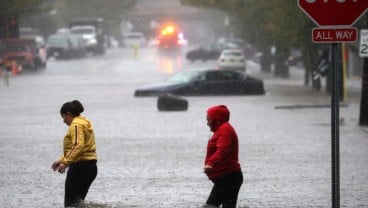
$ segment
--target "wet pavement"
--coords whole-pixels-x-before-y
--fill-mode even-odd
[[[86,108],[83,114],[94,123],[97,144],[99,173],[87,196],[87,207],[99,207],[186,208],[197,207],[204,203],[212,185],[207,179],[202,170],[206,147],[210,132],[206,125],[205,112],[208,107],[217,104],[226,104],[231,112],[230,121],[237,131],[240,142],[240,161],[244,174],[244,183],[240,190],[238,204],[239,208],[318,207],[331,207],[331,127],[330,98],[328,94],[303,85],[303,69],[291,68],[290,79],[275,78],[270,74],[260,72],[256,64],[250,62],[248,74],[264,79],[267,93],[263,96],[235,96],[187,97],[189,108],[183,112],[158,112],[155,98],[133,98],[133,89],[144,82],[157,80],[160,75],[148,69],[152,62],[125,60],[116,59],[121,54],[112,54],[106,58],[96,59],[88,70],[74,71],[84,64],[77,61],[61,62],[50,62],[46,71],[33,74],[26,74],[11,78],[9,87],[0,84],[0,207],[63,207],[64,176],[51,171],[51,163],[60,156],[62,149],[62,140],[67,128],[58,113],[62,103],[78,98]],[[358,125],[360,101],[360,80],[352,78],[348,80],[348,95],[340,109],[340,123],[341,207],[368,207],[368,129]],[[106,69],[106,61],[112,64]]]

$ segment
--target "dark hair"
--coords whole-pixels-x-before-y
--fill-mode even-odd
[[[60,111],[61,114],[65,114],[69,113],[73,115],[74,116],[79,116],[84,110],[84,108],[80,101],[76,100],[72,100],[74,101],[64,103],[61,108]]]

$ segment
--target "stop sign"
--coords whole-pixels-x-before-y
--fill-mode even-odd
[[[368,7],[368,0],[298,0],[298,5],[317,25],[322,26],[350,26],[354,24],[358,20],[360,16],[364,14]]]

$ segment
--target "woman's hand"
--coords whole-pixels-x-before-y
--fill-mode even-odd
[[[64,173],[67,167],[67,165],[66,165],[60,161],[56,161],[52,164],[52,168],[55,172],[56,170],[60,173]]]
[[[209,173],[213,171],[213,167],[210,165],[205,165],[204,170],[205,173]]]
[[[56,171],[61,163],[61,161],[55,161],[52,165],[51,169],[52,168],[55,172]]]
[[[60,163],[60,165],[58,167],[58,172],[60,173],[64,173],[67,167],[64,163]]]

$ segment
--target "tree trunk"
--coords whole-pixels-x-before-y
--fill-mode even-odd
[[[364,58],[362,74],[362,81],[361,98],[360,111],[359,124],[364,126],[368,126],[368,58]],[[368,28],[368,13],[366,16],[366,25]]]
[[[304,85],[307,86],[309,85],[311,79],[312,81],[312,87],[317,90],[320,90],[321,88],[321,77],[313,76],[312,72],[316,70],[316,63],[319,57],[318,49],[318,45],[313,43],[312,45],[309,41],[308,41],[305,46],[304,45],[305,50],[303,53],[305,54],[305,58],[304,62],[305,70]]]
[[[312,59],[312,55],[308,49],[304,51],[303,54],[305,54],[304,57],[304,69],[305,67],[304,76],[304,85],[307,86],[309,85],[311,76],[312,69],[313,63]]]
[[[260,60],[261,70],[265,72],[271,72],[271,68],[272,58],[271,52],[269,47],[262,47],[261,49],[262,53],[262,57],[261,55]]]
[[[289,50],[287,49],[282,48],[278,48],[276,49],[275,66],[274,76],[279,76],[285,78],[289,78],[290,74],[289,73],[288,58],[289,54]]]

